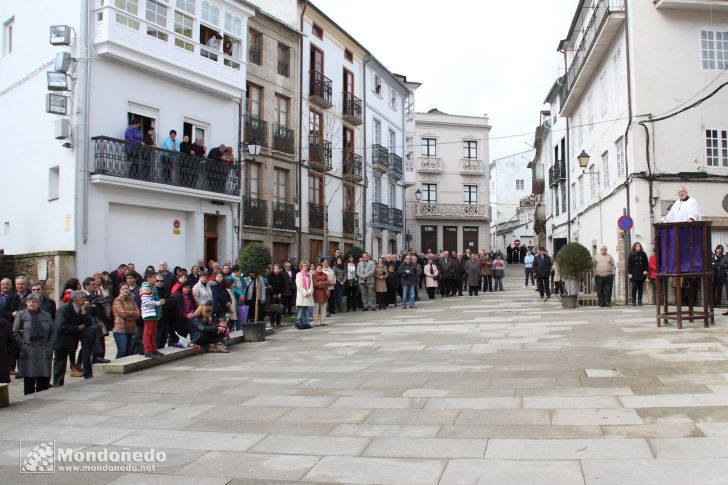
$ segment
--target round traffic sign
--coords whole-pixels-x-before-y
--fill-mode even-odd
[[[634,224],[633,220],[630,216],[626,215],[622,215],[618,220],[617,224],[619,229],[623,231],[627,231],[631,230]]]
[[[519,239],[515,239],[517,240],[514,240],[514,244],[516,247],[520,246],[521,242]]]

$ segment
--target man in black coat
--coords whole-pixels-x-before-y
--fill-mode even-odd
[[[17,355],[17,345],[14,337],[12,324],[6,319],[0,317],[0,383],[10,383],[10,365],[11,361],[14,361]]]
[[[114,298],[119,297],[119,288],[122,283],[126,283],[126,278],[127,264],[120,264],[116,270],[110,273],[110,279],[112,283],[112,294]]]
[[[552,260],[546,253],[544,247],[539,247],[539,254],[534,258],[533,265],[533,270],[537,280],[537,286],[541,299],[546,293],[546,301],[550,296],[550,290],[548,282],[552,266]]]
[[[441,278],[440,282],[441,286],[441,293],[443,297],[452,296],[456,290],[453,284],[453,280],[455,277],[455,261],[450,256],[449,251],[443,251],[442,256],[440,259],[440,272]]]
[[[91,307],[82,289],[72,292],[70,301],[59,308],[56,320],[57,335],[54,347],[53,370],[53,387],[63,386],[66,369],[66,364],[70,356],[74,351],[80,339],[84,378],[92,378],[92,361],[93,347],[96,331],[96,325],[88,313]]]

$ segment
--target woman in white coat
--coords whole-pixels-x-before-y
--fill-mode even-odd
[[[296,327],[300,329],[306,329],[311,328],[309,321],[310,309],[314,304],[313,292],[314,290],[313,279],[309,271],[309,265],[308,261],[304,260],[300,262],[300,270],[296,275],[295,279],[297,291],[296,292],[296,304],[298,311],[296,322]]]
[[[436,291],[438,287],[439,271],[437,267],[433,262],[433,257],[429,257],[427,263],[424,267],[424,271],[427,293],[429,299],[435,299]]]

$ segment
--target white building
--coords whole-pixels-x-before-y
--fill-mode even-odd
[[[156,143],[160,146],[170,130],[176,130],[180,141],[184,134],[202,138],[207,149],[222,143],[237,147],[239,141],[240,101],[245,96],[247,19],[255,12],[243,2],[230,0],[179,0],[172,2],[149,0],[98,3],[77,0],[32,2],[13,0],[0,2],[0,20],[3,26],[2,51],[0,58],[0,110],[6,114],[3,132],[8,141],[0,166],[7,181],[5,196],[19,205],[3,204],[0,214],[3,230],[0,246],[6,255],[20,256],[31,254],[38,259],[37,277],[47,276],[57,288],[63,277],[85,275],[131,261],[141,268],[165,258],[172,265],[188,266],[199,258],[230,259],[237,254],[237,238],[234,229],[239,209],[239,168],[210,161],[174,156],[159,150],[124,144],[125,129],[133,117],[141,120],[143,128],[156,127]],[[68,117],[45,113],[43,101],[48,91],[45,72],[55,69],[49,61],[64,50],[74,57],[69,69],[70,90],[57,92],[68,97]],[[50,46],[48,34],[51,25],[69,25],[70,46]],[[217,33],[229,47],[226,54],[205,45]],[[53,140],[59,129],[70,133],[65,140]]]
[[[713,245],[728,240],[728,219],[722,206],[728,172],[728,113],[725,109],[728,93],[725,89],[708,98],[708,94],[717,87],[716,79],[728,65],[725,41],[728,36],[728,1],[660,0],[650,2],[581,0],[577,8],[566,37],[558,46],[564,54],[566,74],[559,82],[558,96],[550,94],[551,112],[568,121],[565,139],[561,142],[562,132],[552,125],[550,147],[566,147],[563,168],[568,200],[566,238],[580,242],[595,252],[599,245],[606,244],[620,267],[618,294],[622,292],[626,251],[631,243],[640,242],[648,249],[652,238],[652,223],[658,222],[676,196],[678,186],[684,185],[700,204],[703,219],[713,221]],[[617,219],[626,212],[636,223],[631,231],[623,233],[616,227]],[[552,236],[554,242],[564,234],[558,221],[554,219]],[[583,152],[590,156],[586,169],[580,168],[576,157]],[[697,106],[690,106],[703,98],[707,98]],[[554,203],[556,194],[547,194]]]
[[[405,148],[405,103],[410,93],[407,87],[374,57],[370,55],[364,62],[365,70],[365,88],[364,92],[365,110],[365,177],[367,182],[366,199],[367,223],[364,229],[365,237],[365,249],[369,250],[375,258],[386,253],[399,254],[404,250],[404,221],[403,212],[404,204],[403,159]]]
[[[491,245],[493,250],[500,251],[504,254],[508,245],[514,246],[514,241],[519,240],[525,245],[530,241],[534,240],[535,235],[533,221],[535,203],[530,197],[532,190],[532,172],[528,165],[533,157],[534,150],[528,150],[495,160],[489,163],[490,183],[490,210],[491,214],[490,229]]]
[[[489,218],[489,178],[488,167],[489,151],[488,138],[491,127],[487,117],[452,115],[433,109],[426,113],[416,113],[416,142],[419,146],[416,165],[417,182],[406,190],[407,225],[413,236],[412,246],[418,251],[445,250],[461,252],[465,249],[477,250],[490,248]]]

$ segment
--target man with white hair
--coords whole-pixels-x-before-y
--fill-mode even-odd
[[[697,202],[694,198],[690,198],[684,186],[680,186],[678,189],[678,199],[670,207],[667,213],[662,220],[663,223],[689,222],[700,221],[700,216],[699,207]]]
[[[163,276],[164,282],[163,286],[165,295],[170,295],[172,288],[176,282],[176,277],[173,273],[168,270],[168,266],[167,261],[162,260],[159,264],[159,273]]]
[[[607,247],[603,244],[600,248],[600,253],[593,257],[593,267],[598,303],[600,307],[611,307],[612,290],[615,271],[616,266],[613,257],[607,253]]]

